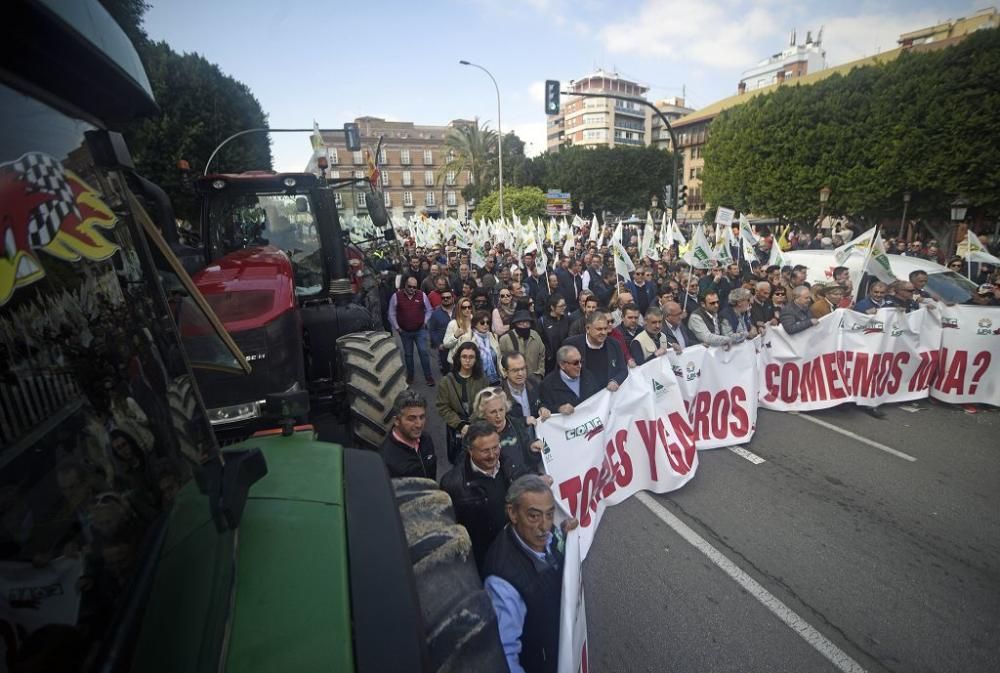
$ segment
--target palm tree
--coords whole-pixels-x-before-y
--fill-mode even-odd
[[[497,134],[485,125],[479,125],[478,120],[473,124],[462,124],[449,129],[444,139],[446,148],[446,162],[439,170],[436,177],[436,184],[441,185],[449,172],[454,172],[456,176],[467,170],[470,172],[469,190],[476,199],[480,198],[492,190],[492,184],[496,178]],[[471,195],[463,188],[463,196],[468,197]]]

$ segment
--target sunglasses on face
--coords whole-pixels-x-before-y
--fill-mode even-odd
[[[498,296],[500,296],[500,298],[508,298],[512,297],[512,294],[510,293],[502,293]]]
[[[481,320],[476,323],[476,324],[480,326],[489,324],[489,321],[487,320]]]

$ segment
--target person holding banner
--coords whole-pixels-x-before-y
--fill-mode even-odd
[[[583,369],[590,372],[596,381],[601,382],[607,381],[607,389],[614,393],[628,376],[628,368],[625,355],[617,341],[608,338],[611,329],[609,313],[603,310],[597,310],[588,315],[584,334],[568,338],[565,344],[575,346],[582,355]]]
[[[780,319],[781,324],[788,334],[796,334],[818,324],[819,320],[811,316],[810,308],[812,303],[812,295],[810,289],[802,284],[792,289],[792,301],[782,308]]]
[[[685,312],[678,302],[667,302],[663,308],[663,316],[664,320],[663,333],[667,340],[667,343],[676,349],[679,347],[680,351],[699,342],[684,322]]]
[[[671,344],[663,333],[662,328],[664,320],[664,311],[655,305],[647,310],[645,318],[645,328],[632,341],[629,348],[631,356],[636,365],[641,365],[656,357],[664,355],[672,347],[679,355],[684,349],[676,342]]]
[[[574,518],[555,528],[555,501],[549,486],[541,476],[529,475],[519,478],[508,488],[506,499],[507,525],[488,550],[484,567],[485,587],[497,615],[500,637],[511,673],[555,673],[558,669],[560,618],[565,532],[576,528],[578,524]]]
[[[875,281],[869,287],[868,296],[857,303],[854,308],[855,311],[868,314],[875,314],[880,309],[886,306],[885,297],[887,292],[887,288],[886,284],[880,281]]]
[[[896,280],[889,285],[889,295],[886,299],[886,305],[890,307],[902,308],[907,313],[917,310],[921,307],[914,298],[915,288],[914,284],[907,280]]]
[[[815,318],[820,318],[831,313],[838,308],[845,295],[845,288],[839,285],[827,285],[819,287],[817,293],[820,297],[811,304],[810,311],[811,316]]]
[[[690,316],[687,326],[699,342],[707,346],[715,346],[727,348],[734,342],[732,327],[728,321],[720,317],[720,302],[719,295],[713,290],[704,295],[701,301],[701,307]]]
[[[540,472],[542,442],[535,439],[533,427],[528,425],[526,419],[521,416],[512,414],[513,405],[501,387],[483,389],[476,396],[473,406],[475,418],[484,420],[494,427],[500,438],[501,451],[512,468],[526,472]]]
[[[601,385],[590,372],[583,370],[581,353],[575,346],[566,345],[559,348],[556,352],[557,369],[550,373],[542,382],[539,395],[542,404],[549,409],[564,414],[572,414],[578,404],[587,399],[601,389]]]

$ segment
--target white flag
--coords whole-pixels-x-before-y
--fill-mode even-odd
[[[706,237],[702,225],[698,224],[695,228],[692,234],[691,246],[688,252],[684,256],[684,260],[690,265],[695,268],[705,269],[712,267],[713,254],[713,250]]]
[[[716,245],[714,251],[714,259],[718,261],[720,265],[727,266],[735,261],[732,257],[728,242],[724,236]]]
[[[591,242],[597,242],[598,238],[598,224],[596,214],[595,214],[592,219],[590,231],[588,240]]]
[[[740,236],[744,241],[749,243],[750,248],[757,244],[759,239],[754,233],[748,220],[744,214],[741,214],[739,218],[740,228]]]
[[[839,247],[834,250],[834,257],[839,265],[843,265],[854,251],[867,252],[875,236],[876,228],[872,227],[864,233]]]
[[[785,267],[785,260],[781,250],[781,246],[779,244],[777,239],[772,237],[772,241],[769,259],[768,262],[768,267],[774,266]]]
[[[620,234],[617,238],[613,236],[611,242],[615,268],[616,272],[627,280],[630,278],[629,273],[635,270],[635,266],[621,242]]]
[[[966,259],[970,262],[982,263],[994,265],[1000,265],[1000,259],[990,254],[970,228],[968,231],[966,240],[959,243],[956,249],[956,254]]]
[[[640,259],[648,258],[652,256],[653,252],[655,233],[655,225],[650,212],[647,212],[647,218],[641,241],[639,254]]]
[[[864,268],[864,272],[874,275],[881,281],[885,283],[890,283],[896,280],[896,277],[892,271],[889,257],[886,251],[880,234],[876,234],[871,246],[871,250],[866,260]]]

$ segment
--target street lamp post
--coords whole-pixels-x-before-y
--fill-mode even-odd
[[[825,186],[820,189],[819,196],[821,207],[818,225],[821,233],[823,229],[823,218],[826,204],[832,192],[832,190],[827,186]]]
[[[908,190],[903,193],[903,199],[904,205],[902,217],[900,227],[897,236],[902,237],[904,228],[906,225],[906,215],[909,204],[911,200],[911,194]],[[907,241],[909,244],[909,237],[908,235]]]
[[[501,220],[504,220],[503,191],[502,160],[502,133],[501,116],[500,95],[499,88],[495,79],[488,69],[482,66],[465,60],[461,60],[458,62],[462,65],[474,67],[480,69],[488,75],[493,83],[496,91],[498,114],[497,124],[498,146],[498,168],[499,172],[498,176],[499,184],[499,207]]]

